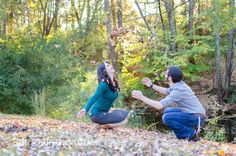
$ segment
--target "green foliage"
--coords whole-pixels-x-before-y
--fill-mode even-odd
[[[78,93],[77,94],[77,105],[79,109],[83,108],[90,98],[94,93],[96,88],[97,88],[98,82],[97,77],[96,70],[94,70],[90,72],[89,71],[84,75],[86,79],[86,81],[82,82],[80,85],[80,89]],[[96,68],[95,66],[94,68]]]
[[[204,139],[215,141],[221,142],[225,142],[227,140],[226,138],[225,131],[223,127],[219,127],[218,122],[221,117],[220,115],[219,117],[216,117],[208,120],[207,119],[208,123],[205,129]]]
[[[0,86],[1,90],[0,97],[1,101],[0,105],[1,107],[1,111],[8,113],[28,113],[30,114],[34,112],[33,107],[32,100],[32,96],[34,96],[34,92],[41,93],[43,88],[49,88],[54,91],[60,86],[69,82],[76,77],[83,79],[79,65],[79,59],[70,54],[68,46],[66,42],[60,35],[56,36],[52,36],[45,39],[43,38],[32,38],[26,35],[27,36],[15,36],[15,40],[8,40],[1,45],[0,60],[0,74],[1,72],[0,81]],[[50,98],[49,95],[44,95],[48,98]],[[53,105],[55,103],[50,103]]]
[[[0,0],[0,9],[1,25],[4,25],[3,20],[5,17],[7,30],[6,34],[0,34],[6,40],[0,39],[0,111],[6,113],[32,114],[47,115],[54,118],[65,119],[72,119],[76,111],[82,108],[94,92],[97,83],[95,68],[90,62],[97,62],[108,56],[107,47],[107,35],[104,20],[104,14],[101,9],[99,1],[96,11],[95,0],[89,3],[95,5],[86,5],[84,10],[82,10],[82,0],[78,8],[81,12],[81,23],[76,19],[74,9],[65,2],[60,2],[60,8],[57,18],[55,18],[58,23],[51,23],[52,27],[49,35],[44,38],[40,37],[44,27],[53,21],[51,16],[55,16],[55,5],[53,1],[48,1],[47,6],[43,3],[46,8],[46,21],[44,26],[43,17],[43,8],[38,0],[34,1],[30,1]],[[157,95],[152,91],[141,84],[142,77],[150,77],[154,83],[163,85],[164,73],[165,69],[171,65],[178,65],[183,69],[184,75],[184,79],[190,81],[198,81],[204,72],[214,69],[215,47],[215,33],[216,29],[220,29],[220,38],[221,53],[226,54],[228,46],[228,34],[230,23],[235,23],[236,17],[233,21],[229,19],[228,1],[219,1],[219,21],[215,20],[216,9],[213,1],[199,2],[198,11],[194,8],[193,29],[189,33],[187,29],[188,19],[186,15],[187,11],[185,5],[180,6],[175,9],[175,18],[177,34],[175,38],[176,52],[174,53],[168,49],[171,38],[170,32],[167,28],[164,32],[159,23],[157,29],[152,31],[158,35],[150,39],[151,33],[147,29],[145,24],[136,19],[138,12],[132,9],[132,5],[126,1],[123,10],[123,14],[129,12],[129,16],[124,16],[123,27],[128,32],[118,34],[116,48],[118,63],[122,69],[122,73],[119,76],[122,82],[122,94],[116,102],[115,106],[120,107],[126,107],[123,101],[128,101],[128,105],[135,110],[129,123],[138,126],[146,125],[147,130],[155,126],[143,123],[139,114],[146,108],[136,109],[133,107],[135,99],[131,98],[131,91],[137,89],[142,90],[145,95],[155,100]],[[216,124],[209,124],[209,133],[205,136],[218,140],[223,140],[221,136],[223,132]],[[227,99],[227,102],[236,103],[236,93],[233,87],[230,95]],[[152,30],[155,22],[155,16],[148,16],[147,20]],[[163,14],[164,23],[168,23],[167,17]],[[114,10],[117,11],[117,5]]]
[[[69,39],[70,47],[70,51],[74,53],[83,59],[84,64],[83,66],[87,68],[89,68],[89,61],[101,61],[102,59],[104,49],[106,49],[106,42],[107,44],[106,38],[106,34],[103,26],[100,26],[96,28],[88,34],[83,34],[85,33],[75,31],[71,31],[69,34],[70,38]]]
[[[57,106],[53,105],[50,107],[48,113],[50,117],[60,119],[68,119],[73,120],[75,116],[76,112],[77,112],[83,108],[95,91],[95,90],[97,86],[97,79],[96,70],[92,70],[94,71],[89,71],[85,73],[84,74],[85,81],[81,82],[80,83],[78,79],[73,80],[71,83],[70,87],[66,86],[62,86],[58,89],[64,91],[63,93],[62,91],[62,95],[56,95],[59,93],[55,93],[53,98],[52,96],[51,100],[52,102],[56,100],[59,100],[55,103],[61,103],[61,104]],[[89,118],[85,117],[81,120],[88,122]],[[64,96],[67,95],[66,97]]]
[[[129,126],[133,128],[143,128],[144,126],[142,122],[142,117],[136,113],[139,113],[136,111],[132,111],[129,113],[131,113],[129,118],[128,125]]]
[[[41,92],[38,93],[37,91],[34,91],[32,97],[32,101],[33,107],[35,111],[36,114],[41,116],[45,116],[46,110],[45,102],[46,96],[45,98],[46,92],[44,88],[43,88]]]
[[[124,96],[129,96],[129,92],[134,89],[139,89],[143,90],[144,89],[140,81],[142,77],[147,76],[153,79],[153,81],[162,81],[164,78],[164,72],[168,66],[172,65],[176,65],[180,66],[183,70],[185,79],[189,79],[193,81],[198,80],[202,73],[211,69],[210,64],[209,66],[209,61],[212,56],[214,49],[209,46],[200,36],[196,36],[197,40],[195,38],[195,44],[190,45],[188,42],[193,39],[179,35],[177,38],[177,44],[179,48],[175,54],[171,53],[166,50],[162,48],[164,46],[159,43],[157,49],[152,48],[148,49],[142,49],[142,45],[138,44],[130,45],[127,52],[124,53],[124,59],[123,64],[124,64],[121,76],[125,90],[124,91]],[[205,41],[207,42],[213,38],[210,38]]]
[[[229,89],[229,96],[226,100],[227,103],[236,103],[236,86],[231,86]]]

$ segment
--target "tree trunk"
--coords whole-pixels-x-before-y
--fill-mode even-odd
[[[83,0],[82,7],[81,5],[81,1],[79,0],[78,3],[78,8],[75,7],[75,3],[74,0],[71,0],[71,6],[76,18],[78,26],[79,31],[80,30],[82,26],[81,25],[81,21],[85,6],[85,0]]]
[[[234,41],[234,33],[235,35],[234,28],[234,11],[235,1],[233,0],[229,0],[229,14],[230,22],[229,39],[229,44],[228,51],[226,59],[226,67],[225,84],[225,88],[224,86],[225,92],[225,96],[227,97],[229,93],[228,91],[229,91],[230,84],[231,82],[232,74],[234,67],[234,51],[233,49],[234,45],[233,47]]]
[[[43,26],[42,33],[42,37],[46,36],[45,35],[46,29],[46,24],[47,10],[47,6],[48,2],[47,0],[44,7],[44,5],[42,1],[43,0],[39,0],[41,7],[41,8],[43,11],[43,23],[42,28]]]
[[[2,22],[1,29],[2,27],[1,34],[1,35],[4,39],[6,36],[6,18],[4,14],[3,14],[2,18]]]
[[[233,60],[232,67],[233,65],[232,72],[231,70],[232,74],[236,66],[236,36],[235,38],[234,41],[235,39],[234,48],[234,52],[233,56],[234,54]]]
[[[166,30],[164,20],[163,19],[161,7],[160,0],[158,0],[158,4],[160,15],[160,17],[162,25],[163,34],[164,42],[166,37],[164,36],[166,36],[165,33]]]
[[[114,0],[111,0],[111,8],[112,20],[113,26],[113,30],[117,28],[116,25],[116,9],[115,11],[116,7],[114,3]]]
[[[154,48],[156,49],[157,47],[158,39],[157,32],[158,28],[157,30],[158,24],[158,6],[157,5],[159,4],[156,3],[156,16],[154,26],[154,33],[153,31],[155,39],[155,44]]]
[[[85,33],[87,34],[91,29],[94,25],[96,25],[95,21],[97,13],[98,13],[99,8],[99,4],[101,1],[100,0],[96,0],[94,6],[94,10],[92,10],[92,15],[90,10],[90,16],[89,21],[86,21],[86,25],[87,25]]]
[[[55,0],[55,11],[54,9],[52,20],[50,17],[50,13],[48,16],[47,26],[45,35],[47,35],[45,36],[49,35],[50,32],[53,24],[56,22],[58,14],[59,8],[59,1],[61,0]]]
[[[233,61],[233,52],[234,36],[234,13],[233,9],[234,11],[235,1],[233,0],[229,0],[229,16],[230,22],[229,20],[230,24],[229,37],[229,45],[227,54],[226,59],[226,70],[225,81],[224,85],[225,97],[227,97],[229,93],[229,89],[232,75]]]
[[[7,20],[7,29],[8,27],[7,31],[8,35],[11,35],[13,31],[13,25],[14,21],[13,23],[14,19],[14,15],[13,11],[10,11],[10,13],[8,13]],[[28,18],[27,20],[29,20]]]
[[[30,17],[30,13],[29,6],[26,4],[25,3],[26,7],[25,7],[27,14],[27,22],[29,34],[32,35],[30,24],[31,22]]]
[[[87,14],[86,21],[86,28],[85,32],[88,32],[89,23],[91,14],[90,1],[92,0],[87,0],[86,9]]]
[[[194,10],[193,12],[194,8],[195,4],[196,4],[196,0],[189,0],[189,7],[188,12],[189,16],[188,23],[188,30],[191,35],[192,33],[193,26],[193,22]]]
[[[185,4],[180,8],[184,9],[180,12],[181,15],[186,16],[187,16],[187,12],[188,8],[187,10],[187,4],[185,0],[181,0],[181,4]]]
[[[135,4],[136,4],[139,10],[140,14],[144,21],[146,26],[151,34],[152,34],[153,37],[154,35],[154,34],[147,20],[146,19],[145,15],[143,15],[142,11],[137,1],[138,0],[135,0]]]
[[[65,30],[69,29],[68,28],[68,22],[69,24],[68,20],[69,22],[68,15],[67,11],[64,13],[66,14],[65,25]]]
[[[57,32],[58,26],[58,17],[59,5],[59,1],[61,0],[56,0],[54,16],[53,15],[54,21],[52,22],[54,30],[56,32]]]
[[[175,10],[174,5],[174,0],[171,1],[171,6],[173,9],[172,10],[173,18],[174,22],[175,34],[177,34],[177,30],[176,21],[175,11],[173,10]]]
[[[169,27],[171,35],[169,46],[171,52],[172,51],[174,54],[176,50],[175,49],[175,38],[176,34],[175,29],[174,19],[173,18],[174,16],[173,11],[174,13],[173,6],[171,4],[171,0],[165,0],[165,6],[167,14],[169,25]]]
[[[198,10],[197,8],[198,13],[198,17],[201,13],[201,6],[202,8],[201,4],[201,0],[197,0]]]
[[[216,41],[216,80],[217,96],[218,100],[221,101],[222,99],[222,82],[220,66],[220,37],[219,32],[220,28],[219,23],[220,25],[219,12],[219,0],[214,0],[215,6],[215,25]]]
[[[118,2],[118,28],[121,28],[122,26],[122,0],[118,0],[117,4]]]
[[[108,40],[108,53],[110,58],[112,62],[112,64],[115,70],[119,75],[120,71],[120,70],[118,66],[118,60],[116,55],[115,52],[114,46],[112,44],[111,32],[112,30],[111,20],[110,13],[109,4],[109,0],[104,0],[104,10],[106,14],[107,18],[106,23],[106,29]]]

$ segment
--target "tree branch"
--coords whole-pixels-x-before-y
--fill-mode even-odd
[[[152,35],[155,33],[153,33],[151,28],[148,23],[145,17],[142,12],[140,7],[137,1],[138,0],[135,0],[135,4],[136,4],[143,19],[148,29],[151,33]]]

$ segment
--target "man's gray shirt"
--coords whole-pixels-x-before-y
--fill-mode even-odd
[[[167,89],[167,93],[168,95],[163,99],[160,102],[164,108],[168,107],[172,104],[175,103],[177,106],[179,108],[185,112],[190,113],[200,113],[205,116],[206,116],[206,112],[202,105],[192,90],[185,82],[181,81],[174,84],[174,85]]]

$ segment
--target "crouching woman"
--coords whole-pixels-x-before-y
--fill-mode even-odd
[[[107,62],[103,62],[103,63],[98,65],[97,73],[98,79],[98,86],[95,93],[94,94],[89,100],[83,109],[82,109],[77,113],[76,117],[79,118],[83,116],[87,113],[88,113],[92,122],[99,124],[101,128],[113,128],[121,126],[127,123],[128,122],[129,112],[125,110],[115,110],[111,111],[110,109],[113,105],[114,101],[117,99],[120,88],[117,80],[114,75],[115,71],[112,65]]]

